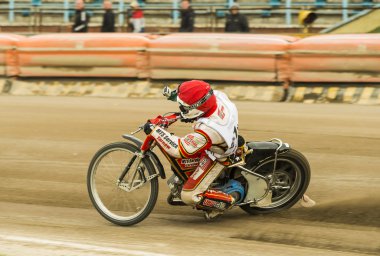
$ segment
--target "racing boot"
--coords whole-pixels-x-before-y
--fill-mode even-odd
[[[232,196],[221,191],[213,190],[207,190],[199,196],[200,200],[197,205],[198,210],[199,209],[210,210],[215,210],[223,212],[224,210],[229,209],[235,202],[235,200]]]
[[[170,189],[170,193],[167,198],[168,205],[169,204],[175,206],[183,206],[187,205],[181,200],[181,192],[183,184],[183,182],[174,174],[168,179],[167,183]]]

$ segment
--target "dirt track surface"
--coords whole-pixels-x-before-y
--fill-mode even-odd
[[[160,194],[155,210],[144,222],[132,227],[118,227],[104,220],[92,206],[88,197],[85,183],[88,164],[94,153],[102,146],[108,143],[122,140],[120,134],[132,131],[146,119],[165,112],[176,110],[176,104],[162,100],[53,97],[24,97],[0,96],[0,255],[81,255],[320,255],[380,255],[380,107],[372,106],[326,104],[318,105],[275,103],[236,102],[239,110],[240,132],[248,140],[267,140],[274,137],[281,138],[306,155],[312,167],[312,177],[308,193],[318,204],[312,208],[303,208],[298,205],[287,211],[275,214],[251,217],[239,209],[234,209],[215,222],[207,223],[199,212],[187,207],[175,207],[167,205],[165,201],[168,191],[165,181],[160,181]],[[175,124],[172,130],[181,136],[189,131],[188,124]]]

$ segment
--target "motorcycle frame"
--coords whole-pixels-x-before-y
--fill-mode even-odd
[[[143,157],[149,157],[152,161],[157,169],[159,175],[162,179],[166,179],[166,174],[162,164],[160,160],[157,156],[152,149],[157,145],[154,138],[150,135],[147,135],[144,141],[143,141],[131,135],[127,134],[123,134],[122,137],[127,140],[128,140],[140,148],[140,152],[136,152],[135,155],[128,164],[119,178],[119,182],[124,178],[130,167],[138,157],[140,162]],[[226,168],[237,168],[249,174],[259,178],[265,181],[267,185],[267,188],[264,195],[260,198],[255,201],[250,202],[250,201],[238,204],[239,206],[247,204],[255,203],[261,200],[267,196],[271,189],[272,184],[276,181],[274,179],[275,175],[274,174],[276,169],[278,153],[283,152],[283,148],[288,149],[289,147],[288,143],[283,143],[280,139],[274,138],[269,141],[270,142],[277,145],[274,151],[274,161],[273,172],[272,177],[268,178],[246,168],[242,166],[246,163],[244,162],[241,164],[228,167]],[[170,121],[167,127],[173,123],[179,119],[177,118],[175,119],[173,114]],[[137,131],[130,133],[134,134],[142,130],[142,126]],[[178,176],[180,174],[176,173],[174,174]],[[168,155],[163,152],[166,157]],[[182,176],[178,178],[183,179]],[[172,163],[169,164],[173,167]],[[160,150],[163,151],[161,148],[160,146]]]

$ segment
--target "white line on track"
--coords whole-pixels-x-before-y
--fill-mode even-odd
[[[91,251],[102,252],[115,253],[119,253],[128,255],[159,256],[167,256],[167,254],[164,254],[149,252],[138,250],[121,249],[109,247],[98,246],[94,245],[90,245],[79,243],[68,242],[52,240],[34,238],[30,237],[16,236],[0,235],[0,239],[4,241],[18,242],[22,242],[36,244],[51,246],[58,246],[67,248],[71,249],[75,249]]]

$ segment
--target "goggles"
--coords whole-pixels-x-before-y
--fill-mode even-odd
[[[177,100],[180,105],[179,107],[181,111],[181,112],[186,113],[194,109],[196,109],[205,103],[213,94],[213,90],[211,88],[208,92],[208,93],[195,103],[191,105],[189,105],[185,103],[178,97]]]

